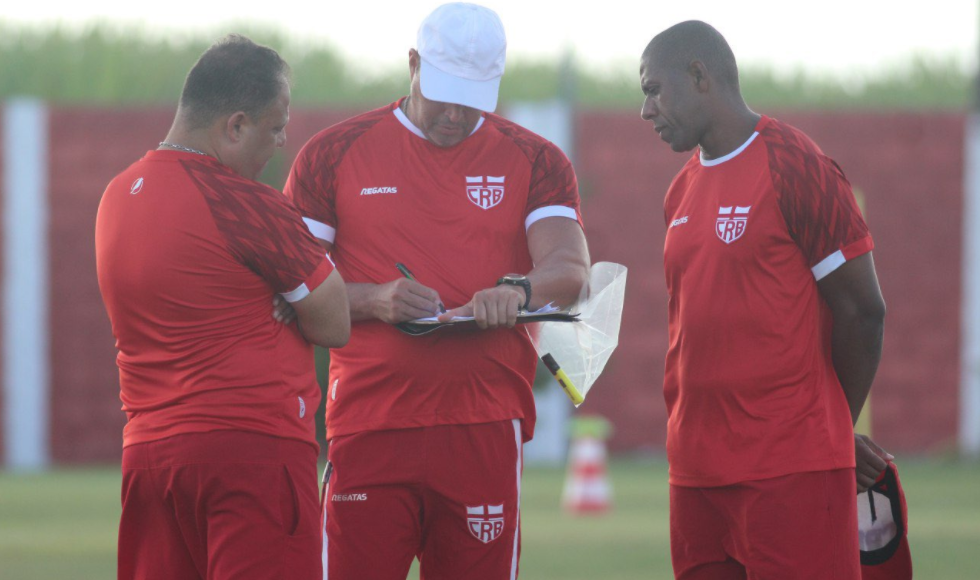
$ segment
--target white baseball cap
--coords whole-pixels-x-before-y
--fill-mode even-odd
[[[423,22],[418,30],[417,49],[421,57],[420,86],[423,96],[430,100],[464,105],[488,112],[496,110],[500,80],[505,66],[506,40],[503,26],[497,14],[488,8],[468,3],[450,3],[438,7]]]

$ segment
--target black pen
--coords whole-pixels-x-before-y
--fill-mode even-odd
[[[409,269],[403,264],[399,262],[394,265],[404,277],[414,281],[418,281],[416,279]],[[440,313],[444,313],[447,311],[441,301],[440,303],[439,301],[438,306]]]

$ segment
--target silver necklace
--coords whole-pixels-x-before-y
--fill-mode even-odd
[[[199,155],[205,156],[209,155],[204,152],[196,149],[195,149],[181,145],[167,142],[164,141],[159,143],[159,146],[167,147],[178,150]]]

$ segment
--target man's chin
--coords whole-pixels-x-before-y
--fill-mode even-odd
[[[668,144],[674,152],[680,152],[678,153],[688,152],[692,151],[696,146],[696,144],[690,144],[677,141],[672,141]]]
[[[678,138],[677,134],[669,128],[666,128],[659,132],[661,140],[665,142],[674,152],[686,152],[692,150],[695,145],[691,145]]]
[[[436,134],[427,135],[429,141],[436,146],[443,148],[450,148],[459,144],[464,138],[464,136],[451,136]]]

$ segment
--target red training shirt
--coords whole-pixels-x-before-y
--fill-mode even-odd
[[[296,324],[284,325],[272,319],[272,297],[278,292],[290,301],[300,300],[324,281],[333,269],[319,244],[310,236],[294,206],[279,191],[242,177],[213,158],[184,152],[154,150],[117,176],[107,187],[100,204],[96,226],[96,252],[99,283],[116,339],[122,403],[128,418],[123,440],[125,446],[191,432],[236,429],[301,440],[315,444],[314,413],[321,398],[314,374],[313,348],[301,335]]]
[[[420,283],[437,290],[448,310],[467,303],[476,291],[493,286],[500,275],[532,270],[525,230],[538,219],[555,215],[580,220],[577,181],[568,159],[554,144],[492,113],[484,115],[472,134],[452,148],[440,148],[427,140],[394,103],[332,126],[313,137],[298,155],[285,188],[315,236],[333,244],[332,255],[346,283],[387,283],[401,276],[394,264],[405,263]],[[486,331],[445,328],[424,336],[408,336],[386,323],[376,320],[353,323],[349,345],[331,351],[327,420],[328,438],[363,431],[451,424],[468,424],[523,418],[525,440],[533,435],[535,412],[531,389],[537,358],[524,327]]]
[[[853,429],[847,403],[834,369],[831,354],[832,317],[815,283],[845,262],[872,250],[874,245],[847,181],[839,167],[799,130],[763,116],[751,138],[738,150],[717,160],[702,160],[696,153],[675,178],[665,198],[666,237],[664,259],[669,299],[669,336],[664,391],[669,416],[667,446],[672,485],[710,487],[800,472],[854,467]]]

